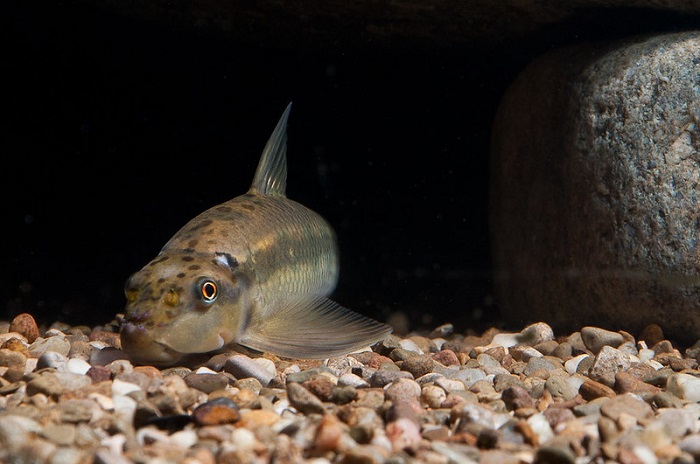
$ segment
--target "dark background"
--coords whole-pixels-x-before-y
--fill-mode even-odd
[[[334,300],[383,321],[400,311],[415,329],[452,321],[461,330],[501,324],[491,288],[488,225],[488,168],[490,129],[501,95],[520,70],[533,58],[554,47],[575,41],[607,39],[645,32],[681,30],[698,25],[697,17],[641,10],[590,11],[526,37],[466,45],[438,42],[412,47],[375,46],[364,36],[315,47],[292,47],[279,40],[238,42],[221,34],[178,29],[72,2],[39,6],[13,0],[5,5],[3,53],[1,208],[3,247],[0,263],[0,320],[27,311],[43,323],[99,324],[108,322],[125,306],[121,287],[127,277],[147,263],[182,225],[203,210],[247,191],[263,147],[288,101],[293,101],[288,142],[288,196],[319,212],[332,223],[340,240],[341,276]]]

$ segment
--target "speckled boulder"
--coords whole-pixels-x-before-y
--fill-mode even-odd
[[[623,43],[560,49],[541,57],[524,70],[504,96],[494,125],[492,152],[492,235],[496,294],[506,319],[515,324],[543,319],[558,331],[588,324],[638,333],[646,324],[658,323],[670,337],[689,344],[700,338],[700,70],[700,32],[683,33],[632,39]]]

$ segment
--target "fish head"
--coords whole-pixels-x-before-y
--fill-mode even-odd
[[[172,365],[186,355],[214,351],[235,340],[241,333],[247,320],[247,279],[238,267],[236,259],[226,253],[198,253],[182,250],[175,252],[163,252],[142,269],[131,276],[124,285],[127,302],[124,320],[120,330],[122,349],[137,364]]]

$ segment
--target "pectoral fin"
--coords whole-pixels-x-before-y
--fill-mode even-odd
[[[239,342],[240,344],[257,350],[270,352],[280,356],[294,358],[309,358],[322,359],[346,354],[375,343],[387,337],[391,331],[391,327],[352,311],[324,297],[300,297],[294,299],[268,317],[253,319]]]

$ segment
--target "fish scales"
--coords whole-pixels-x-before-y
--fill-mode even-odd
[[[234,257],[238,264],[254,270],[255,284],[259,286],[260,299],[273,299],[277,294],[296,293],[328,294],[334,290],[338,277],[338,255],[334,232],[328,223],[318,214],[298,203],[283,197],[265,196],[254,194],[245,194],[202,213],[176,233],[164,247],[163,252],[180,249],[203,253],[227,253]],[[199,236],[207,238],[198,241]]]
[[[368,346],[385,338],[392,331],[389,326],[345,308],[327,297],[336,287],[339,269],[337,246],[333,229],[319,214],[286,197],[286,125],[291,104],[285,111],[263,152],[252,184],[248,192],[205,211],[187,223],[169,240],[154,259],[128,279],[125,288],[127,306],[120,332],[122,347],[134,362],[170,366],[189,354],[212,352],[234,343],[286,357],[325,358],[347,353]]]

